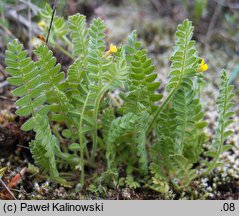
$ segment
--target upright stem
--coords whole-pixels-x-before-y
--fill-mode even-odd
[[[157,119],[157,118],[162,111],[169,102],[174,95],[178,90],[180,87],[182,82],[185,69],[186,56],[187,52],[187,48],[188,40],[185,44],[185,46],[183,54],[183,58],[181,70],[179,80],[176,86],[170,93],[166,99],[163,103],[158,109],[153,117],[153,118],[147,130],[147,136],[148,136],[152,129]],[[188,39],[188,35],[186,32],[186,39]]]
[[[215,167],[216,167],[217,161],[218,161],[222,151],[224,140],[224,131],[225,129],[224,120],[226,112],[227,100],[228,100],[227,95],[228,95],[227,86],[226,87],[225,91],[225,96],[224,100],[223,109],[222,118],[221,118],[223,121],[221,124],[220,133],[221,133],[219,146],[218,148],[216,157],[210,165],[202,175],[205,176],[212,172]],[[220,122],[220,116],[218,121],[219,122]],[[214,135],[217,136],[217,135],[218,134]]]
[[[59,44],[56,43],[54,44],[57,49],[58,49],[67,56],[72,59],[75,60],[74,56],[71,54],[66,50],[59,45]]]
[[[105,92],[108,90],[108,86],[104,86],[101,90],[99,94],[97,95],[94,106],[93,121],[93,145],[92,152],[91,156],[93,160],[94,158],[96,153],[97,147],[97,119],[99,108],[100,101]]]
[[[80,119],[79,128],[79,136],[80,150],[81,166],[81,184],[82,188],[84,184],[84,150],[83,135],[83,131],[82,133],[83,127],[83,122],[84,114],[86,106],[89,96],[89,94],[87,94],[84,105],[83,106],[81,115]]]
[[[216,166],[216,164],[220,156],[222,149],[224,138],[223,134],[224,132],[224,125],[222,125],[222,132],[221,136],[220,143],[217,153],[216,158],[212,161],[210,165],[206,170],[207,171],[203,172],[201,176],[206,176],[212,172]]]
[[[152,129],[152,128],[154,125],[157,119],[157,118],[162,111],[169,102],[174,95],[178,89],[177,87],[173,89],[163,103],[158,109],[154,115],[152,120],[147,130],[147,136],[148,136]]]

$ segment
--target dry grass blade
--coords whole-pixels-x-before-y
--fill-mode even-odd
[[[50,33],[53,21],[56,9],[57,5],[57,0],[54,0],[53,6],[52,15],[50,22],[50,25],[48,31],[46,41],[46,45],[48,42]]]

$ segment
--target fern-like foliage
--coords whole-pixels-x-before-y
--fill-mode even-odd
[[[157,136],[159,137],[162,135],[166,136],[164,137],[169,137],[173,139],[175,139],[177,135],[176,129],[177,127],[176,115],[175,110],[172,106],[169,106],[163,110],[159,116],[157,124]]]
[[[189,185],[193,179],[195,179],[197,176],[196,170],[194,169],[192,169],[193,164],[189,162],[190,161],[183,156],[181,155],[173,155],[172,157],[171,155],[172,166],[174,167],[175,173],[175,178],[171,180],[177,188],[185,187]]]
[[[86,17],[82,15],[78,14],[74,15],[69,17],[69,28],[71,32],[71,39],[73,43],[74,46],[73,51],[73,55],[78,58],[79,58],[84,61],[85,64],[87,64],[87,60],[86,59],[88,51],[88,31],[86,27]]]
[[[130,63],[133,59],[133,55],[139,50],[141,49],[141,44],[137,39],[137,35],[136,31],[133,31],[128,37],[128,41],[126,45],[125,44],[126,58],[128,63],[130,64]]]
[[[151,107],[147,107],[149,101],[147,96],[145,96],[147,93],[146,89],[142,86],[138,86],[128,94],[123,94],[123,93],[120,95],[122,100],[124,101],[124,106],[118,110],[121,112],[123,112],[123,114],[132,113],[140,114],[143,110],[147,110],[149,112],[151,111]]]
[[[111,122],[115,119],[114,110],[112,108],[108,108],[103,111],[102,124],[102,128],[104,141],[106,144],[106,140],[107,138],[109,133],[110,127]]]
[[[87,107],[94,107],[94,110],[92,110],[92,116],[89,118],[92,118],[91,123],[93,123],[93,147],[92,154],[94,158],[97,146],[97,115],[98,113],[100,100],[106,89],[103,90],[103,81],[102,83],[104,67],[107,67],[107,61],[103,57],[103,53],[105,50],[105,44],[104,40],[105,36],[104,32],[106,27],[102,20],[98,18],[93,20],[91,25],[88,31],[89,33],[89,42],[87,59],[88,63],[87,68],[88,74],[87,74],[89,81],[89,86],[84,90],[87,90],[85,96],[80,122],[81,126],[80,127],[84,124],[83,120],[85,119],[84,115],[86,111]]]
[[[176,115],[177,135],[175,139],[175,146],[176,154],[182,155],[192,162],[198,161],[200,154],[202,150],[202,145],[204,141],[204,134],[202,130],[206,125],[206,124],[203,120],[204,115],[203,114],[199,100],[196,96],[193,84],[199,64],[199,59],[196,52],[195,43],[192,39],[193,34],[193,30],[192,23],[186,19],[183,24],[179,25],[176,33],[176,42],[174,54],[171,58],[172,62],[169,75],[171,76],[167,88],[171,91],[169,96],[172,101],[174,111]]]
[[[136,189],[140,187],[140,184],[135,180],[133,175],[130,174],[129,173],[125,179],[125,182],[128,187],[132,189]]]
[[[108,135],[106,140],[107,148],[106,156],[109,169],[115,168],[118,164],[116,162],[116,156],[117,152],[120,154],[125,154],[129,155],[132,151],[137,153],[138,158],[138,162],[139,168],[142,174],[147,173],[148,169],[148,158],[146,148],[146,134],[147,122],[149,122],[149,115],[147,111],[143,111],[140,115],[136,115],[132,113],[126,113],[123,117],[119,117],[113,120],[108,131]],[[131,152],[128,152],[125,147],[128,143],[130,144]],[[132,161],[128,164],[133,164],[136,162]],[[127,152],[123,153],[121,152],[122,150]]]
[[[128,73],[128,70],[129,68],[126,62],[126,58],[125,54],[124,49],[120,49],[122,50],[119,50],[116,56],[114,57],[114,61],[110,64],[108,66],[106,71],[103,75],[103,82],[107,87],[109,89],[112,91],[123,86],[123,85],[127,79],[129,71]]]
[[[169,136],[163,135],[161,135],[160,140],[155,143],[153,147],[153,156],[156,156],[156,158],[152,158],[152,159],[155,163],[157,161],[158,164],[160,164],[162,170],[170,170],[168,169],[172,168],[171,163],[171,158],[169,158],[177,152],[176,150],[175,141],[175,140]]]
[[[111,88],[117,87],[120,83],[126,79],[127,75],[127,67],[126,63],[124,59],[124,54],[125,53],[121,52],[121,58],[116,58],[115,62],[112,61],[112,57],[110,55],[109,57],[104,53],[105,49],[105,44],[104,40],[105,36],[105,25],[103,21],[99,18],[93,20],[91,25],[88,31],[89,33],[89,42],[87,59],[88,61],[87,69],[88,73],[87,76],[89,81],[88,90],[86,94],[87,99],[83,102],[85,107],[89,106],[94,108],[93,113],[93,145],[92,154],[94,158],[97,146],[97,117],[99,110],[100,101],[103,96],[105,92]]]
[[[184,20],[183,24],[181,24],[177,27],[176,36],[176,42],[173,55],[171,58],[172,64],[171,62],[170,72],[169,74],[171,77],[169,81],[167,86],[168,90],[173,90],[171,89],[179,88],[182,83],[184,78],[186,77],[190,77],[196,75],[196,71],[198,67],[199,61],[199,57],[198,59],[197,54],[195,46],[195,42],[192,38],[193,34],[193,29],[192,22],[187,20]]]
[[[51,90],[52,97],[51,98],[51,103],[50,107],[51,113],[51,120],[63,123],[64,122],[65,122],[68,128],[71,129],[75,126],[75,125],[72,118],[69,115],[69,111],[70,113],[73,109],[73,105],[72,105],[64,92],[61,91],[56,87]],[[73,137],[73,134],[72,135]]]
[[[68,97],[71,101],[72,104],[74,104],[74,106],[77,106],[79,99],[81,102],[79,103],[83,104],[84,103],[84,99],[83,95],[88,91],[87,85],[88,87],[89,82],[87,78],[86,71],[83,64],[81,60],[77,59],[68,69],[67,73],[67,77],[65,81],[61,85],[60,83],[60,87]]]
[[[158,156],[157,160],[161,168],[163,173],[167,172],[169,174],[164,177],[172,182],[176,188],[182,188],[187,186],[195,177],[195,170],[190,170],[192,163],[197,162],[202,151],[202,145],[204,142],[204,134],[202,130],[205,124],[202,120],[202,115],[200,112],[201,107],[197,107],[198,103],[198,99],[194,99],[193,93],[192,95],[187,97],[186,101],[181,98],[181,100],[175,102],[175,109],[174,107],[164,111],[159,117],[164,116],[165,120],[161,119],[158,134],[159,139],[156,143],[154,147],[154,151],[157,152]],[[184,164],[176,164],[182,159]],[[187,165],[187,170],[181,169]],[[180,95],[181,93],[180,89],[175,96],[179,93]],[[175,161],[175,155],[177,156]],[[162,123],[165,122],[165,125]],[[178,107],[183,106],[180,108]]]
[[[55,136],[53,135],[52,135],[48,120],[47,119],[45,115],[45,117],[38,114],[34,118],[34,131],[36,132],[36,136],[34,141],[30,142],[30,147],[33,159],[34,159],[36,165],[38,165],[43,171],[45,173],[49,174],[52,179],[56,180],[60,180],[59,174],[57,170],[56,161],[55,156],[56,148],[60,148],[58,146],[58,142]]]
[[[126,53],[126,58],[130,66],[130,69],[127,84],[127,90],[129,90],[129,94],[123,95],[125,101],[127,97],[132,98],[135,94],[136,89],[141,89],[142,96],[138,94],[138,100],[134,103],[141,105],[137,102],[144,100],[144,105],[152,112],[156,110],[158,106],[155,106],[155,102],[159,101],[162,97],[162,95],[157,93],[156,92],[160,86],[160,82],[156,81],[157,75],[154,71],[155,71],[155,67],[152,63],[151,59],[147,57],[147,53],[146,50],[140,50],[140,44],[137,40],[137,36],[134,31],[128,38],[128,43],[125,47]],[[127,110],[127,102],[124,104]],[[127,100],[130,102],[132,99]]]
[[[183,84],[183,88],[180,88],[175,95],[173,99],[177,122],[177,138],[179,141],[176,146],[178,154],[182,154],[191,159],[189,160],[193,162],[198,161],[200,153],[202,152],[202,147],[204,134],[201,129],[207,124],[202,120],[204,115],[201,109],[201,105],[199,104],[199,100],[195,97],[195,93],[193,89],[193,84],[189,79],[187,85]]]
[[[105,35],[105,30],[106,26],[102,20],[98,18],[99,19],[94,19],[92,23],[91,24],[89,31],[89,43],[87,61],[88,59],[88,64],[89,78],[91,82],[91,84],[90,88],[95,91],[101,90],[102,86],[103,70],[107,64],[107,60],[103,57],[103,53],[105,50],[105,41],[104,43]],[[106,65],[103,64],[105,63]]]
[[[135,127],[136,133],[136,142],[137,154],[139,162],[139,166],[140,170],[143,175],[147,174],[148,170],[148,157],[146,148],[147,140],[147,135],[146,133],[150,117],[150,116],[147,111],[143,111],[137,120]]]
[[[150,171],[153,176],[151,180],[149,180],[149,184],[147,186],[151,189],[163,194],[168,192],[169,190],[169,185],[167,179],[166,180],[165,176],[162,171],[162,167],[155,163],[151,163],[150,166]]]
[[[38,113],[43,114],[48,112],[48,106],[43,105],[47,98],[44,92],[44,85],[41,81],[41,77],[38,73],[38,70],[34,63],[27,56],[27,51],[23,50],[23,46],[16,40],[12,41],[14,42],[8,44],[8,47],[6,53],[6,59],[7,69],[8,73],[12,75],[12,77],[8,78],[9,83],[18,87],[12,92],[14,96],[18,96],[22,97],[15,103],[19,107],[16,113],[17,115],[22,116],[33,116]],[[32,129],[34,124],[31,117],[22,127],[22,129],[27,131]]]
[[[229,84],[229,78],[225,70],[224,69],[221,73],[221,84],[218,98],[217,99],[217,109],[219,114],[217,127],[215,136],[211,149],[207,154],[214,159],[210,162],[204,161],[208,167],[206,171],[205,170],[204,175],[208,175],[209,173],[213,171],[213,169],[221,165],[220,161],[219,163],[219,158],[222,152],[229,150],[232,146],[228,144],[224,145],[224,141],[234,132],[231,130],[227,130],[227,127],[234,121],[230,118],[235,114],[231,109],[233,106],[232,97],[233,99],[234,95],[232,91],[233,90],[233,86]]]
[[[146,147],[147,140],[146,137],[146,131],[150,118],[150,113],[152,113],[156,110],[155,102],[160,100],[163,96],[161,94],[157,94],[156,91],[159,87],[160,83],[156,81],[157,75],[155,72],[155,68],[150,58],[148,58],[145,50],[140,50],[141,46],[137,39],[136,32],[133,32],[128,39],[128,44],[121,51],[125,50],[125,59],[128,64],[129,70],[127,81],[125,85],[127,92],[121,94],[121,98],[123,99],[124,103],[123,107],[118,110],[124,115],[112,121],[106,141],[107,145],[107,152],[108,168],[113,163],[116,156],[116,152],[120,155],[131,157],[129,155],[135,152],[137,156],[136,160],[126,166],[138,166],[141,173],[144,174],[148,172],[148,157]],[[127,74],[123,74],[124,78]],[[131,125],[133,121],[135,125]],[[129,153],[128,147],[131,149]]]
[[[195,42],[192,38],[193,34],[193,29],[192,22],[186,19],[183,24],[179,24],[176,33],[176,43],[174,49],[174,53],[171,58],[171,62],[170,73],[169,72],[170,79],[167,85],[167,88],[170,92],[168,96],[162,104],[155,113],[151,123],[149,124],[148,133],[149,134],[153,127],[159,115],[164,109],[184,82],[185,85],[188,81],[188,78],[196,75],[197,70],[199,65],[199,59],[196,51]]]
[[[134,189],[140,187],[144,180],[148,181],[145,186],[154,190],[165,193],[172,187],[178,191],[188,187],[197,176],[198,163],[203,150],[202,146],[205,142],[205,135],[203,131],[206,124],[203,120],[204,116],[200,102],[200,89],[203,77],[200,73],[209,67],[202,61],[201,63],[196,51],[195,43],[192,39],[193,33],[192,23],[187,20],[178,26],[176,34],[176,42],[171,60],[170,77],[167,87],[169,94],[161,104],[162,95],[157,92],[160,86],[153,62],[148,56],[147,51],[142,49],[135,30],[129,35],[127,44],[120,47],[110,46],[109,51],[105,42],[106,38],[106,25],[100,18],[94,19],[89,27],[86,26],[86,19],[84,15],[77,14],[68,18],[68,26],[63,18],[55,16],[49,42],[59,48],[59,44],[54,42],[56,37],[60,38],[62,44],[72,49],[73,56],[66,49],[64,53],[71,57],[74,61],[65,75],[52,52],[47,45],[40,45],[35,50],[36,60],[32,61],[27,55],[21,44],[16,40],[8,44],[6,55],[7,72],[12,76],[8,80],[13,85],[18,87],[12,91],[14,96],[20,97],[17,101],[17,115],[30,118],[22,127],[23,130],[34,130],[36,134],[35,140],[30,143],[30,149],[36,164],[40,167],[44,174],[48,174],[52,180],[66,184],[59,174],[57,168],[69,167],[80,172],[80,184],[84,186],[85,170],[86,165],[93,169],[97,166],[95,159],[105,159],[107,164],[107,171],[98,179],[103,191],[102,183],[114,188],[124,184]],[[205,162],[207,167],[203,174],[207,175],[215,168],[220,165],[219,160],[220,154],[232,147],[224,144],[225,140],[233,132],[226,129],[232,122],[232,88],[229,84],[227,73],[223,71],[221,77],[221,84],[219,96],[217,100],[219,116],[215,137],[210,150],[207,154],[210,158],[209,162]],[[42,13],[43,17],[49,21],[52,11],[49,4]],[[120,101],[115,100],[114,95],[120,90]],[[117,170],[123,171],[125,167],[125,172],[122,179]]]
[[[56,59],[53,55],[53,52],[45,45],[39,45],[34,52],[36,55],[38,59],[39,60],[35,63],[38,68],[40,76],[41,76],[41,82],[45,83],[45,90],[49,91],[52,87],[57,86],[58,86],[61,81],[63,81],[64,77],[64,72],[61,71],[61,66],[59,63],[58,64]]]
[[[167,86],[170,93],[156,113],[151,123],[151,128],[154,122],[157,122],[157,137],[153,149],[153,161],[157,161],[161,169],[160,173],[168,173],[164,178],[173,183],[177,188],[186,187],[195,177],[195,170],[191,169],[194,163],[198,161],[199,157],[202,152],[202,146],[205,140],[205,135],[202,129],[207,125],[203,120],[204,115],[201,109],[200,102],[196,95],[193,84],[199,64],[199,59],[196,52],[195,46],[195,42],[191,40],[193,32],[193,28],[191,22],[184,20],[183,24],[179,25],[176,34],[176,43],[174,53],[171,59],[172,61],[170,72],[171,77]],[[158,159],[154,154],[158,155]],[[157,179],[159,177],[153,177]]]
[[[47,101],[50,105],[49,106],[51,112],[52,112],[51,116],[52,120],[60,122],[66,122],[68,128],[71,129],[74,125],[73,120],[67,115],[73,108],[64,92],[60,90],[61,86],[60,86],[64,79],[64,72],[61,71],[61,65],[56,63],[57,61],[55,57],[53,56],[53,52],[45,45],[39,45],[34,52],[38,59],[35,63],[39,71],[39,74],[41,78],[41,82],[44,83],[44,90],[47,97]]]
[[[117,139],[121,137],[121,140],[123,135],[131,132],[135,125],[135,124],[137,117],[137,116],[132,113],[128,113],[122,117],[119,117],[113,120],[110,126],[110,127],[106,141],[107,147],[106,155],[107,163],[108,168],[111,169],[117,166],[117,165],[115,162],[116,159],[115,159],[117,151]]]

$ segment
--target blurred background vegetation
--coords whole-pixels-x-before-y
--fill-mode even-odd
[[[195,38],[198,42],[200,54],[206,61],[209,65],[209,76],[215,77],[215,85],[217,85],[217,80],[218,74],[221,68],[225,68],[231,72],[231,81],[237,84],[239,73],[239,63],[238,59],[239,51],[239,24],[239,4],[238,0],[127,0],[58,0],[56,15],[65,19],[69,16],[78,12],[85,15],[88,20],[98,16],[104,19],[108,28],[107,32],[109,44],[112,42],[118,45],[127,38],[128,34],[133,30],[136,29],[144,47],[148,49],[150,54],[158,68],[159,76],[165,83],[170,63],[169,58],[171,54],[174,41],[174,34],[177,26],[181,21],[187,17],[192,20],[195,27]],[[4,79],[6,75],[4,69],[4,54],[7,42],[17,37],[25,46],[29,50],[29,54],[32,55],[32,50],[36,44],[33,42],[38,35],[46,35],[46,31],[44,31],[38,23],[45,19],[40,13],[47,3],[52,6],[54,1],[40,0],[0,0],[0,81]],[[60,40],[61,36],[57,34],[51,37],[50,44],[56,55],[63,66],[64,71],[72,61],[63,50],[70,51],[71,47]]]

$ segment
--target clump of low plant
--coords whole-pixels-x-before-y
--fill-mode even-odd
[[[203,77],[202,72],[207,70],[208,66],[198,55],[193,37],[193,27],[191,22],[186,19],[178,27],[176,33],[176,41],[171,59],[170,78],[166,88],[168,96],[164,98],[158,92],[160,85],[152,60],[148,56],[147,51],[143,49],[134,30],[129,36],[127,43],[117,47],[111,44],[107,49],[105,34],[106,26],[100,18],[94,19],[88,28],[84,15],[76,14],[68,18],[62,38],[72,46],[72,55],[74,61],[65,75],[49,47],[45,44],[37,46],[34,52],[37,58],[35,61],[27,56],[27,52],[17,40],[10,41],[6,53],[7,72],[12,76],[8,80],[12,85],[17,86],[12,92],[14,96],[19,97],[16,102],[17,110],[15,114],[29,118],[22,126],[22,130],[27,131],[34,130],[36,134],[35,139],[30,142],[30,149],[36,165],[52,180],[67,185],[67,181],[61,173],[60,167],[67,166],[72,170],[80,171],[80,183],[82,188],[85,181],[85,167],[96,169],[99,161],[106,164],[105,173],[97,180],[107,182],[114,187],[125,184],[132,188],[136,188],[144,185],[156,191],[166,193],[172,187],[177,191],[190,186],[191,182],[199,176],[205,176],[212,172],[215,168],[222,165],[219,160],[221,153],[230,149],[230,145],[225,144],[226,138],[234,132],[226,129],[231,124],[233,87],[229,85],[228,76],[224,69],[221,73],[221,85],[217,102],[219,116],[214,140],[207,154],[208,158],[202,161],[200,157],[203,153],[203,145],[206,141],[204,114],[200,102],[201,81]],[[119,95],[113,94],[116,90],[120,91]],[[91,190],[96,188],[91,184]]]

